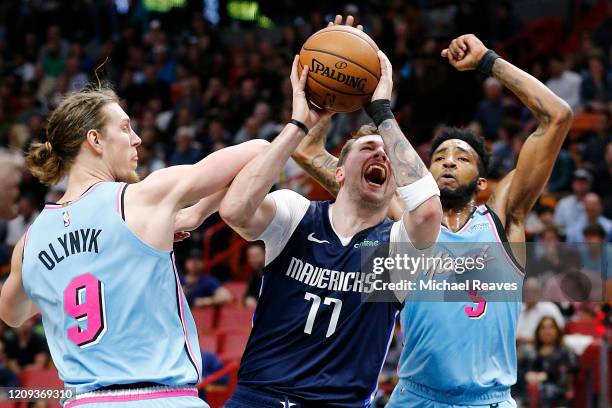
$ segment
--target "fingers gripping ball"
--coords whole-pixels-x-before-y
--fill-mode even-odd
[[[360,109],[365,103],[369,102],[381,76],[380,63],[377,56],[378,48],[374,41],[362,31],[350,26],[341,26],[335,25],[320,30],[307,39],[300,52],[300,72],[304,64],[309,66],[308,77],[305,90],[308,100],[317,107],[336,112],[351,112]]]

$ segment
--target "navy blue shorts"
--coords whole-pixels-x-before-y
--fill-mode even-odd
[[[314,408],[306,405],[287,396],[274,396],[239,385],[236,389],[229,401],[225,403],[224,408]]]

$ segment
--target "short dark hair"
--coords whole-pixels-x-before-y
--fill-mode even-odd
[[[606,238],[606,232],[602,226],[598,223],[594,223],[586,226],[583,230],[583,234],[585,237],[591,235],[595,235],[599,236],[604,239]]]
[[[443,143],[448,140],[454,139],[458,139],[463,141],[470,145],[477,154],[479,159],[478,168],[480,177],[487,177],[489,171],[490,153],[485,146],[485,142],[483,138],[474,134],[471,130],[465,128],[449,127],[445,127],[439,135],[434,138],[431,145],[431,150],[429,156],[430,162],[436,149]]]

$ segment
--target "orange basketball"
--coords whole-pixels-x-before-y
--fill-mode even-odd
[[[367,34],[353,27],[344,25],[335,25],[321,30],[315,33],[306,40],[300,52],[300,73],[303,65],[308,65],[309,71],[306,86],[306,96],[315,106],[336,112],[351,112],[360,109],[365,103],[369,102],[380,78],[380,64],[377,54],[379,49],[375,43]]]

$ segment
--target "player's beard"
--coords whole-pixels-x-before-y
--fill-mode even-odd
[[[455,189],[444,188],[440,189],[440,199],[444,210],[461,208],[471,201],[477,191],[479,176],[476,176],[475,178],[465,185],[463,185]]]
[[[118,176],[116,181],[120,182],[124,182],[128,184],[132,184],[137,183],[141,180],[138,174],[133,170],[130,171],[124,174]]]

